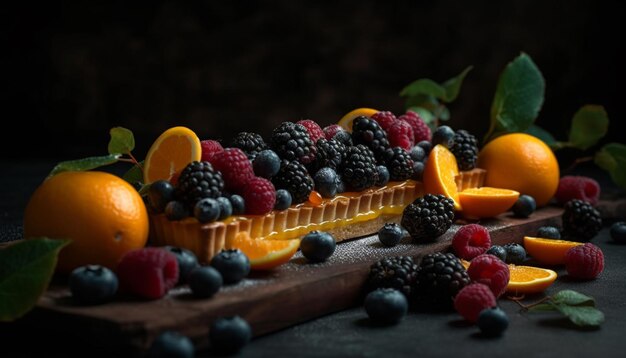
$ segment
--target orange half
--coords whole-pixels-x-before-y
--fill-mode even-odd
[[[548,265],[560,265],[565,263],[565,255],[570,248],[581,245],[584,243],[578,242],[545,238],[541,238],[525,236],[524,239],[524,247],[529,255],[531,256],[539,262]]]
[[[480,188],[471,188],[459,192],[459,198],[462,209],[462,214],[469,218],[485,218],[497,216],[509,210],[516,202],[520,194],[519,192],[513,190],[489,187],[482,187]]]
[[[351,132],[352,130],[352,123],[355,118],[362,116],[370,117],[379,111],[375,109],[369,108],[358,108],[351,111],[342,117],[337,124],[346,130],[346,131]]]
[[[458,190],[456,185],[455,178],[459,173],[457,162],[453,153],[449,151],[446,147],[438,144],[431,151],[423,173],[423,181],[425,193],[436,194],[441,194],[452,199],[456,210],[461,210],[461,206],[459,198]]]
[[[147,184],[159,180],[170,180],[175,174],[183,169],[192,161],[199,161],[201,158],[201,146],[199,138],[193,131],[185,127],[179,126],[168,129],[160,135],[152,145],[147,154],[144,165],[144,182]]]
[[[228,242],[227,249],[240,249],[249,258],[252,270],[269,270],[288,262],[298,249],[300,244],[300,239],[286,240],[270,240],[252,239],[247,233],[243,232]]]
[[[557,277],[557,273],[552,270],[529,266],[520,266],[509,264],[510,278],[507,288],[507,292],[515,294],[524,294],[539,293],[543,291],[553,284]]]

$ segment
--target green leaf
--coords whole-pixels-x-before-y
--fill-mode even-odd
[[[450,119],[450,113],[447,107],[440,105],[441,106],[437,107],[433,113],[435,116],[441,120],[446,121]]]
[[[143,178],[143,172],[139,165],[143,166],[144,162],[145,161],[141,161],[138,165],[133,165],[122,177],[123,179],[129,183],[133,184],[137,182],[139,182],[143,183],[144,179]]]
[[[486,141],[492,136],[509,132],[522,132],[529,128],[536,118],[543,104],[545,88],[545,83],[542,74],[530,57],[523,53],[514,60],[508,64],[500,76],[491,108],[491,122],[490,129],[486,137]]]
[[[108,152],[111,154],[122,153],[124,154],[129,153],[133,150],[135,146],[135,142],[133,133],[128,129],[121,127],[115,127],[110,129],[110,134],[111,138],[108,145]]]
[[[460,73],[460,74],[444,82],[443,84],[446,94],[444,98],[445,102],[451,102],[455,100],[458,96],[463,81],[466,76],[473,68],[473,66],[469,66]]]
[[[619,143],[608,143],[601,148],[595,155],[594,161],[598,166],[607,171],[608,171],[613,181],[622,188],[626,189],[626,145]]]
[[[573,118],[568,141],[571,146],[584,150],[596,144],[607,132],[609,124],[609,119],[604,107],[597,105],[586,105],[577,111]]]
[[[563,290],[553,295],[551,299],[553,303],[558,304],[563,304],[573,306],[595,306],[595,300],[591,297],[585,295],[573,290]]]
[[[529,308],[529,311],[556,311],[557,309],[555,306],[549,303],[539,303],[541,304],[537,304]]]
[[[51,172],[48,176],[49,177],[62,172],[69,171],[85,171],[97,168],[99,167],[116,163],[121,156],[121,154],[111,154],[104,156],[90,157],[82,159],[61,162],[55,166]]]
[[[419,79],[404,87],[400,93],[400,96],[405,97],[413,97],[419,95],[424,95],[431,96],[437,98],[442,99],[446,98],[446,88],[430,79]]]
[[[599,326],[604,322],[605,318],[604,314],[599,310],[594,307],[588,306],[572,306],[564,304],[559,304],[554,306],[572,322],[578,326],[584,327],[587,326]]]
[[[533,124],[527,129],[526,129],[525,133],[529,134],[538,138],[549,146],[554,149],[556,148],[560,148],[561,144],[558,142],[556,140],[549,132],[542,128],[534,124]]]
[[[57,256],[62,247],[68,244],[70,240],[54,240],[46,238],[36,238],[22,241],[11,245],[4,249],[0,250],[0,321],[12,321],[22,316],[35,306],[39,298],[47,288],[54,272],[57,261]]]

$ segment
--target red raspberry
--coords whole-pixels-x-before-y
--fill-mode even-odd
[[[412,127],[414,136],[414,143],[418,143],[425,140],[430,142],[431,138],[431,131],[427,124],[423,120],[418,114],[412,111],[408,111],[397,119],[407,122]]]
[[[391,147],[400,147],[408,151],[412,148],[415,143],[413,139],[414,137],[413,130],[407,122],[403,121],[396,121],[387,131],[387,136]]]
[[[328,126],[324,127],[323,131],[327,140],[331,140],[339,131],[343,131],[345,129],[337,124],[333,124]]]
[[[214,140],[202,140],[201,143],[202,153],[201,160],[204,161],[209,161],[210,158],[216,153],[221,152],[224,150],[221,144],[218,142]]]
[[[120,287],[123,291],[128,292],[149,299],[157,299],[165,295],[170,289],[174,287],[178,280],[179,272],[178,262],[175,255],[167,251],[160,248],[144,248],[131,251],[125,254],[121,259],[117,267],[117,274],[119,279]]]
[[[274,185],[268,179],[257,177],[253,177],[245,185],[241,193],[245,203],[245,209],[247,214],[258,215],[263,215],[268,213],[274,208],[276,197],[276,193]]]
[[[240,148],[228,148],[223,151],[214,154],[209,160],[215,169],[220,171],[223,177],[226,189],[233,192],[238,192],[254,174],[251,162],[248,159],[246,154]]]
[[[566,268],[569,275],[574,278],[588,280],[596,278],[603,270],[604,266],[604,256],[602,250],[598,247],[590,243],[584,243],[586,244],[573,247],[566,252],[565,261]]]
[[[562,205],[573,199],[579,199],[588,202],[593,206],[597,205],[600,194],[600,187],[597,181],[591,178],[583,176],[565,176],[560,179],[558,188],[555,197],[558,203]]]
[[[302,125],[306,128],[310,138],[314,144],[317,143],[317,139],[325,138],[325,134],[321,127],[315,122],[312,120],[306,119],[308,120],[301,120],[296,123]]]
[[[375,120],[385,132],[389,132],[387,131],[397,122],[397,118],[396,117],[392,112],[388,111],[383,111],[375,113],[370,117]]]
[[[486,228],[477,224],[468,224],[460,228],[455,234],[452,240],[452,246],[457,256],[466,260],[471,260],[475,257],[486,252],[491,246],[490,234]]]
[[[481,283],[473,283],[464,287],[455,297],[454,306],[458,313],[467,320],[473,323],[477,321],[479,315],[482,310],[496,306],[496,298],[488,286]]]
[[[506,290],[510,277],[510,271],[508,265],[494,255],[488,254],[481,254],[472,260],[467,271],[469,276],[473,282],[482,283],[488,286],[496,297],[501,296]]]

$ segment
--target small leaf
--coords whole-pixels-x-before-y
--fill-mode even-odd
[[[602,149],[595,154],[594,162],[604,170],[608,171],[613,181],[622,188],[626,189],[626,145],[619,143],[608,143],[602,147]]]
[[[99,167],[116,163],[121,156],[121,154],[111,154],[104,156],[90,157],[82,159],[67,161],[62,162],[56,165],[51,172],[48,177],[52,176],[61,172],[68,171],[85,171],[97,168]]]
[[[423,95],[432,96],[436,98],[442,99],[446,98],[446,90],[444,87],[430,79],[418,79],[407,86],[400,91],[400,96],[407,97],[412,97],[418,95]]]
[[[143,184],[143,172],[139,165],[133,165],[122,177],[123,179],[129,183],[133,184],[137,182],[142,182]],[[143,160],[139,163],[142,167],[144,163],[144,161]]]
[[[441,120],[446,121],[450,119],[450,113],[447,107],[440,105],[441,106],[437,107],[433,113],[435,116]]]
[[[529,308],[529,311],[557,311],[557,308],[553,305],[549,303],[539,303],[541,304],[537,304]]]
[[[70,240],[54,240],[46,238],[34,238],[15,243],[0,251],[0,321],[12,321],[22,316],[35,306],[40,296],[47,288],[54,272],[57,261],[57,256],[62,247],[68,244]]]
[[[569,320],[578,326],[584,327],[585,326],[599,326],[604,322],[605,318],[604,314],[599,310],[594,307],[588,306],[571,306],[563,304],[556,305],[556,307],[561,313],[568,317]]]
[[[111,138],[108,145],[108,152],[111,154],[121,153],[125,154],[131,152],[135,146],[135,142],[133,133],[128,129],[121,127],[115,127],[110,129],[110,134]]]
[[[462,83],[467,74],[473,69],[473,66],[469,66],[460,73],[460,74],[444,82],[443,86],[446,92],[446,96],[443,99],[447,102],[451,102],[455,100],[459,94]]]
[[[549,132],[542,128],[534,124],[533,124],[524,132],[531,135],[541,140],[549,146],[554,149],[556,148],[560,148],[560,143],[556,141],[556,140]]]
[[[585,150],[594,145],[607,133],[609,123],[609,119],[604,107],[597,105],[586,105],[577,111],[572,120],[572,123],[569,135],[569,144],[574,147]]]
[[[421,107],[411,107],[407,109],[410,110],[418,114],[426,124],[430,124],[434,121],[435,117],[432,112],[425,108]]]
[[[556,304],[564,304],[572,306],[595,306],[595,300],[591,297],[585,295],[573,290],[562,290],[552,296],[552,301]]]

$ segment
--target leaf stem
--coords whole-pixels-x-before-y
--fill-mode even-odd
[[[134,157],[130,151],[127,153],[129,157],[130,157],[132,161],[139,169],[143,171],[143,168],[140,162]]]
[[[538,301],[531,304],[526,305],[520,302],[520,301],[524,296],[520,297],[507,297],[511,300],[516,303],[525,311],[526,311],[535,306],[550,300],[553,298],[551,296],[547,296]]]

